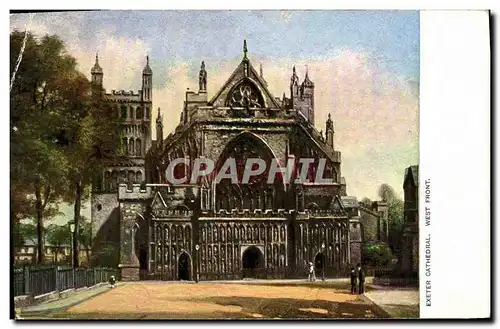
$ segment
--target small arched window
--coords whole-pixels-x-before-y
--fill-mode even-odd
[[[125,120],[127,119],[128,113],[127,107],[124,105],[122,105],[121,108],[121,118]]]
[[[138,171],[136,173],[136,178],[135,182],[137,183],[141,183],[143,180],[142,176],[142,172]]]
[[[135,117],[135,111],[134,107],[130,106],[130,110],[129,114],[131,119],[134,119]]]
[[[135,147],[135,142],[133,138],[130,138],[129,141],[129,155],[134,155]]]
[[[136,119],[141,120],[143,117],[143,113],[142,106],[141,108],[140,106],[136,108]]]
[[[142,154],[142,148],[141,141],[140,139],[136,139],[136,143],[135,144],[136,150],[135,155],[137,156],[141,156]]]

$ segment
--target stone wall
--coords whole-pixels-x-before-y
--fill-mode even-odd
[[[120,238],[120,222],[119,205],[116,193],[99,194],[93,193],[91,199],[91,221],[92,229],[91,233],[92,239],[92,263],[98,263],[96,264],[112,262],[106,266],[113,266],[118,265],[118,257]]]
[[[360,210],[360,218],[359,220],[362,225],[363,229],[363,237],[364,241],[378,241],[379,222],[379,218],[378,214],[371,211],[365,208],[361,207]]]

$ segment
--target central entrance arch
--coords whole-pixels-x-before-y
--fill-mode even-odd
[[[325,254],[322,252],[320,252],[316,254],[314,261],[314,265],[316,273],[316,276],[323,276],[325,268],[326,263]]]
[[[182,280],[186,281],[190,280],[191,276],[191,259],[189,255],[185,252],[184,252],[179,256],[178,263],[178,280]]]
[[[261,250],[254,246],[250,246],[243,252],[242,256],[243,278],[260,278],[264,277],[264,271],[263,273],[264,265],[264,256]]]

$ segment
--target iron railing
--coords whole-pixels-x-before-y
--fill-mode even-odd
[[[77,268],[57,266],[25,266],[21,268],[14,268],[12,280],[12,287],[14,296],[28,295],[37,296],[57,291],[64,291],[70,289],[76,289],[84,287],[90,287],[102,282],[107,282],[113,274],[118,281],[119,275],[119,270],[107,268]]]

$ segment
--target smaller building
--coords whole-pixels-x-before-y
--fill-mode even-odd
[[[389,231],[388,230],[388,206],[386,202],[382,201],[375,201],[368,205],[358,201],[356,197],[350,196],[341,196],[342,203],[349,215],[354,218],[359,218],[359,222],[361,225],[362,241],[367,242],[371,241],[374,242],[388,242]]]
[[[418,272],[419,256],[419,235],[418,192],[419,186],[418,169],[418,165],[407,167],[405,173],[403,186],[404,192],[404,220],[402,237],[401,270],[406,273],[411,272]]]
[[[44,252],[44,257],[45,263],[52,264],[69,264],[72,262],[71,245],[67,244],[56,246],[45,241]],[[14,247],[14,265],[20,265],[35,264],[37,257],[37,244],[36,239],[33,241],[27,241],[22,245]],[[90,251],[80,246],[79,255],[80,264],[88,264],[88,258],[90,254]]]

